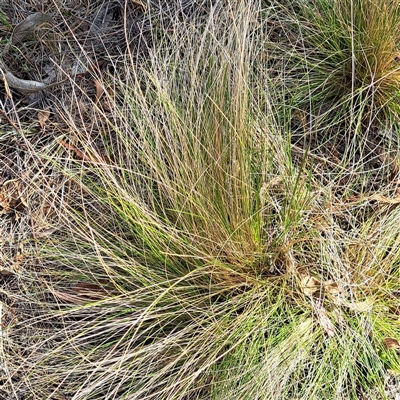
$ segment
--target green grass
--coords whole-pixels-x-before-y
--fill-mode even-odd
[[[288,5],[279,1],[264,15],[271,20],[269,31],[270,35],[266,45],[268,52],[265,57],[273,69],[279,67],[284,76],[280,78],[285,98],[290,98],[292,106],[309,112],[317,119],[328,115],[329,120],[324,122],[325,126],[344,119],[354,124],[361,123],[365,126],[377,123],[398,123],[398,90],[400,71],[398,59],[400,30],[400,14],[397,3],[387,0],[327,1],[322,0],[315,2],[298,2]],[[284,62],[284,69],[280,68]]]
[[[7,361],[13,373],[24,375],[17,387],[30,388],[30,398],[52,398],[56,393],[72,399],[283,399],[385,399],[386,373],[400,374],[400,363],[397,351],[384,345],[387,338],[400,339],[398,290],[400,253],[399,232],[400,211],[396,202],[396,183],[382,177],[378,191],[367,191],[374,173],[363,158],[354,162],[355,153],[367,143],[357,122],[369,113],[356,96],[371,84],[364,66],[364,78],[342,82],[343,91],[332,93],[344,71],[359,75],[350,61],[352,52],[335,48],[340,41],[346,49],[372,39],[361,29],[347,32],[342,26],[350,26],[347,2],[317,2],[319,13],[307,14],[307,3],[299,2],[297,26],[308,48],[285,52],[293,43],[273,43],[266,15],[273,15],[285,25],[294,11],[274,4],[262,7],[258,2],[220,2],[211,13],[183,26],[180,20],[166,33],[157,25],[156,47],[151,49],[149,63],[137,66],[128,53],[103,84],[109,88],[99,102],[92,102],[90,115],[63,112],[70,129],[40,153],[40,157],[64,179],[64,183],[51,189],[52,202],[66,228],[36,242],[41,268],[27,285],[27,297],[40,312],[25,326],[15,325]],[[337,119],[347,135],[354,134],[340,163],[328,169],[329,156],[320,162],[311,146],[296,158],[292,127],[294,109],[305,110],[299,94],[304,93],[311,114],[315,106],[335,110],[335,120],[308,120],[306,132],[329,132]],[[391,94],[396,82],[392,72],[386,74],[370,105],[386,109],[380,127],[397,118]],[[361,10],[354,2],[352,27],[359,17],[362,25],[367,11],[377,14],[374,2]],[[24,345],[15,336],[26,329],[31,332],[25,354],[15,356]],[[389,157],[377,171],[386,171],[396,161]],[[260,62],[266,50],[274,56],[273,62]],[[281,98],[285,84],[291,99]],[[393,147],[382,146],[382,155],[393,151]],[[372,69],[369,57],[359,55]],[[318,90],[324,78],[327,89]],[[344,123],[350,114],[353,123]],[[307,49],[320,43],[316,51]]]
[[[5,15],[4,11],[0,10],[0,22],[5,28],[10,29],[12,28],[12,26],[9,21],[6,14]]]

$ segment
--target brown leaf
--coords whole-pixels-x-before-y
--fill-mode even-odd
[[[322,306],[322,304],[318,302],[317,304],[316,313],[317,318],[319,323],[328,335],[329,337],[333,337],[335,334],[335,330],[334,326],[332,322],[329,318],[326,313],[326,309]]]
[[[115,93],[113,89],[111,88],[106,89],[107,95],[103,103],[103,107],[105,111],[109,112],[113,112],[111,111],[114,110],[115,106],[115,102],[112,100],[115,99]]]
[[[89,161],[89,160],[85,154],[74,145],[65,141],[61,139],[58,139],[58,142],[65,148],[69,150],[71,150],[75,153],[76,157],[84,161]]]
[[[4,209],[1,211],[5,213],[10,211],[10,201],[9,203],[8,199],[4,193],[0,193],[0,207],[1,207]]]
[[[114,106],[112,102],[107,98],[104,102],[103,104],[103,108],[106,112],[110,112],[112,111]]]
[[[384,343],[387,349],[396,349],[400,348],[400,343],[398,339],[394,338],[385,338],[384,341]]]
[[[7,213],[13,210],[22,208],[21,198],[20,197],[22,192],[21,183],[18,179],[13,179],[3,183],[2,187],[0,189],[1,190],[0,195],[0,207],[2,208],[1,213]]]
[[[44,129],[46,121],[48,120],[50,115],[50,111],[48,110],[43,110],[39,111],[37,116],[38,118],[39,123],[41,128]]]
[[[17,191],[19,200],[22,204],[23,205],[27,208],[29,208],[29,206],[27,198],[25,196],[25,191],[22,184],[22,181],[20,180],[17,185]]]
[[[66,226],[64,224],[59,226],[51,228],[38,230],[33,231],[33,237],[36,239],[46,238],[50,236],[54,233]]]
[[[13,272],[11,270],[4,268],[0,267],[0,275],[13,275]]]
[[[370,299],[360,302],[350,303],[346,302],[345,305],[352,310],[360,312],[366,312],[371,311],[371,310],[373,306],[374,302],[372,299]]]
[[[96,98],[98,101],[104,92],[104,88],[101,83],[97,80],[94,80],[94,82],[96,90]]]
[[[105,298],[107,296],[107,292],[100,286],[98,284],[87,282],[82,282],[74,285],[71,289],[73,292],[80,296],[84,296],[88,298],[93,300]]]
[[[305,275],[301,277],[301,286],[303,291],[306,296],[311,296],[315,293],[321,290],[321,283],[319,280],[312,276],[308,275]]]
[[[336,295],[340,293],[340,290],[338,284],[332,280],[328,280],[324,282],[323,283],[324,288],[329,294],[333,295]]]
[[[61,139],[57,139],[60,144],[65,148],[74,152],[76,157],[81,160],[83,161],[92,162],[103,163],[108,163],[110,162],[106,156],[97,156],[99,155],[85,153],[78,149],[76,146]]]
[[[378,194],[371,196],[370,200],[375,200],[381,203],[386,204],[390,204],[395,205],[400,204],[400,197],[399,195],[394,198],[389,198],[380,194]]]
[[[132,0],[134,4],[141,6],[145,11],[147,8],[143,3],[141,0]]]
[[[21,265],[25,257],[26,256],[22,253],[18,253],[14,256],[13,261],[13,269],[16,270],[20,270]]]
[[[42,205],[41,211],[41,215],[46,216],[44,217],[50,218],[54,213],[55,215],[55,210],[53,206],[50,203],[46,202]]]

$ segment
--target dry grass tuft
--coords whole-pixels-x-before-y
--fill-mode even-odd
[[[356,96],[379,75],[362,73],[361,59],[371,68],[366,42],[379,35],[370,23],[368,36],[360,25],[371,18],[353,2],[351,31],[345,33],[347,3],[336,2],[335,27],[328,38],[338,44],[344,38],[354,44],[364,39],[363,53],[351,52],[342,60],[360,59],[345,96],[352,111],[339,111],[328,92],[314,92],[323,76],[329,89],[344,71],[342,62],[333,66],[326,56],[327,42],[304,53],[282,54],[283,38],[273,43],[269,15],[274,15],[283,27],[293,14],[279,5],[256,2],[220,0],[208,8],[191,9],[185,1],[180,12],[163,14],[152,1],[144,11],[148,44],[136,52],[133,46],[108,57],[108,68],[92,70],[84,83],[92,88],[86,92],[74,78],[58,103],[37,122],[45,138],[34,142],[28,130],[13,130],[15,144],[22,138],[33,166],[23,186],[19,180],[2,184],[0,204],[23,231],[22,214],[32,229],[19,243],[20,252],[12,256],[18,267],[11,270],[10,258],[1,257],[7,272],[0,305],[2,369],[5,373],[0,393],[10,398],[45,399],[240,399],[390,399],[388,376],[400,374],[399,350],[399,197],[394,166],[391,176],[375,178],[397,161],[391,155],[398,142],[379,142],[380,155],[386,164],[372,171],[373,151],[363,151],[369,139],[359,134],[361,125],[342,121],[364,121],[366,115]],[[345,134],[354,133],[337,164],[327,151],[323,159],[312,145],[302,149],[292,143],[294,135],[338,131],[345,125]],[[305,37],[300,45],[318,43],[334,23],[317,15],[308,15],[302,1],[297,21]],[[333,120],[304,117],[304,124],[296,125],[293,108],[305,112],[298,95],[306,86],[309,106],[326,104],[339,113]],[[387,71],[377,80],[376,97],[382,100],[394,79]],[[304,74],[304,62],[309,66],[309,82],[293,87]],[[319,0],[320,11],[334,18],[331,5]],[[92,54],[81,50],[82,65],[90,65]],[[269,61],[264,64],[259,60],[269,45]],[[290,100],[276,94],[286,85]],[[325,75],[317,66],[324,64],[333,75]],[[288,31],[287,46],[293,46],[292,31]],[[79,38],[76,34],[68,45],[72,50]],[[395,110],[389,107],[385,111],[396,118]]]

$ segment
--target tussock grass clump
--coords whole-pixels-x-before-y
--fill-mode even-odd
[[[338,194],[334,174],[322,183],[305,162],[293,163],[288,134],[275,122],[276,104],[258,99],[270,99],[269,86],[253,68],[253,56],[263,48],[260,5],[249,2],[218,2],[204,21],[169,27],[169,46],[150,49],[150,61],[139,67],[128,54],[114,66],[116,73],[97,83],[104,86],[103,95],[81,110],[80,118],[62,110],[71,129],[41,153],[64,175],[75,195],[61,191],[57,199],[66,228],[38,243],[44,270],[38,274],[46,291],[35,299],[43,308],[32,326],[40,326],[42,334],[31,337],[25,365],[13,366],[13,373],[25,375],[20,384],[41,398],[102,399],[338,399],[385,398],[384,376],[389,371],[400,373],[399,357],[393,349],[398,338],[399,225],[400,213],[386,186],[379,197],[359,196],[345,202]]]
[[[278,4],[268,16],[272,18],[271,29],[272,52],[266,57],[281,63],[283,59],[287,67],[283,70],[287,78],[282,81],[286,88],[293,88],[293,104],[316,115],[327,113],[337,119],[345,118],[355,120],[361,116],[363,123],[367,125],[378,119],[379,123],[399,122],[398,93],[400,78],[399,50],[400,28],[400,12],[397,3],[389,0],[345,1],[340,0],[330,1],[321,0],[316,2],[300,2],[285,6]]]

